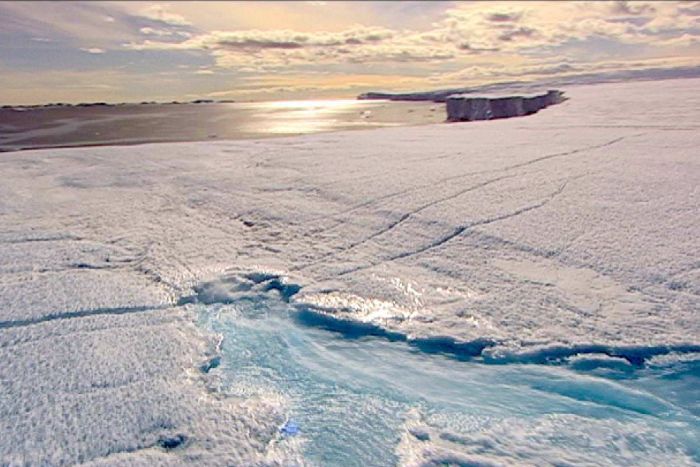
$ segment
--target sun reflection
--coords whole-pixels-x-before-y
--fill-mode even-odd
[[[378,101],[371,102],[349,99],[336,99],[334,100],[307,100],[262,102],[250,104],[251,108],[258,110],[260,119],[257,130],[267,133],[282,134],[299,134],[312,133],[337,128],[340,115],[348,116],[356,113],[358,121],[363,118],[363,112],[367,112],[367,108],[382,104]],[[343,117],[344,121],[349,119]]]

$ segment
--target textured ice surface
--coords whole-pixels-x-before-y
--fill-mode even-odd
[[[356,322],[339,321],[289,301],[298,289],[272,274],[229,275],[201,286],[188,304],[201,312],[203,326],[221,336],[216,368],[209,370],[220,377],[220,392],[246,397],[275,393],[288,402],[289,419],[299,426],[302,458],[312,465],[354,466],[403,464],[408,465],[634,465],[645,464],[692,465],[698,460],[700,435],[697,361],[671,360],[641,367],[604,355],[575,356],[556,365],[490,365],[463,359],[453,353],[456,347],[434,341],[405,341],[401,336]]]
[[[218,367],[205,372],[216,356],[216,339],[194,324],[203,310],[258,299],[244,290],[253,271],[268,271],[287,278],[292,290],[273,282],[295,308],[311,311],[316,320],[353,330],[361,322],[370,332],[421,350],[444,352],[490,369],[517,367],[490,363],[560,363],[595,378],[642,369],[682,359],[686,376],[697,383],[696,355],[700,352],[699,183],[698,135],[700,79],[588,86],[564,89],[571,100],[528,118],[262,140],[32,151],[2,154],[0,164],[0,463],[166,463],[249,464],[299,461],[303,436],[279,442],[279,430],[295,406],[281,391],[229,391]],[[619,435],[617,463],[648,452],[649,458],[690,463],[687,445],[649,419],[594,421],[566,406],[559,412],[527,419],[516,414],[479,426],[480,442],[463,442],[465,427],[445,427],[420,410],[408,425],[421,431],[414,446],[397,433],[390,451],[405,462],[565,463],[589,452],[593,463],[606,461],[593,447]],[[562,432],[566,451],[533,451],[533,445]],[[684,407],[697,417],[690,401],[698,384],[683,383]]]

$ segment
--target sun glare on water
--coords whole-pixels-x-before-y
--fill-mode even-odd
[[[337,126],[337,115],[357,113],[358,121],[361,117],[361,112],[368,107],[376,105],[377,101],[371,103],[350,99],[337,99],[335,100],[304,100],[263,102],[254,104],[255,108],[259,110],[263,120],[262,124],[265,132],[279,134],[300,134],[313,133],[331,129]]]

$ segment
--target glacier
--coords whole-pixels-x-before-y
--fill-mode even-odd
[[[527,118],[326,133],[274,139],[38,150],[4,153],[0,161],[0,465],[387,465],[621,465],[696,465],[700,460],[700,359],[700,262],[700,161],[697,154],[700,79],[567,86],[569,100]],[[300,425],[300,435],[285,438],[279,430],[291,419]]]

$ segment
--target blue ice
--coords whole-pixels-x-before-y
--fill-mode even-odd
[[[289,304],[286,295],[276,287],[222,303],[200,303],[201,325],[223,336],[220,360],[206,370],[218,371],[225,391],[247,397],[252,393],[274,390],[290,401],[288,421],[280,430],[281,438],[297,435],[304,439],[304,455],[310,464],[348,466],[394,465],[400,462],[396,448],[406,430],[406,414],[417,409],[427,422],[444,432],[444,439],[459,438],[455,432],[468,436],[497,420],[534,420],[549,414],[572,414],[587,420],[617,421],[653,427],[694,462],[700,461],[697,445],[700,431],[700,367],[697,359],[664,366],[634,365],[620,359],[596,356],[576,360],[569,364],[488,364],[410,345],[404,340],[346,325],[330,330],[308,310],[301,310]],[[564,437],[551,441],[571,459],[584,459],[583,448]],[[431,435],[421,432],[416,435],[417,442],[426,441]],[[615,444],[610,443],[611,459],[620,454]],[[546,450],[543,459],[528,459],[538,464],[546,462]],[[640,450],[648,440],[641,438],[638,442]],[[599,450],[608,448],[587,446]]]

